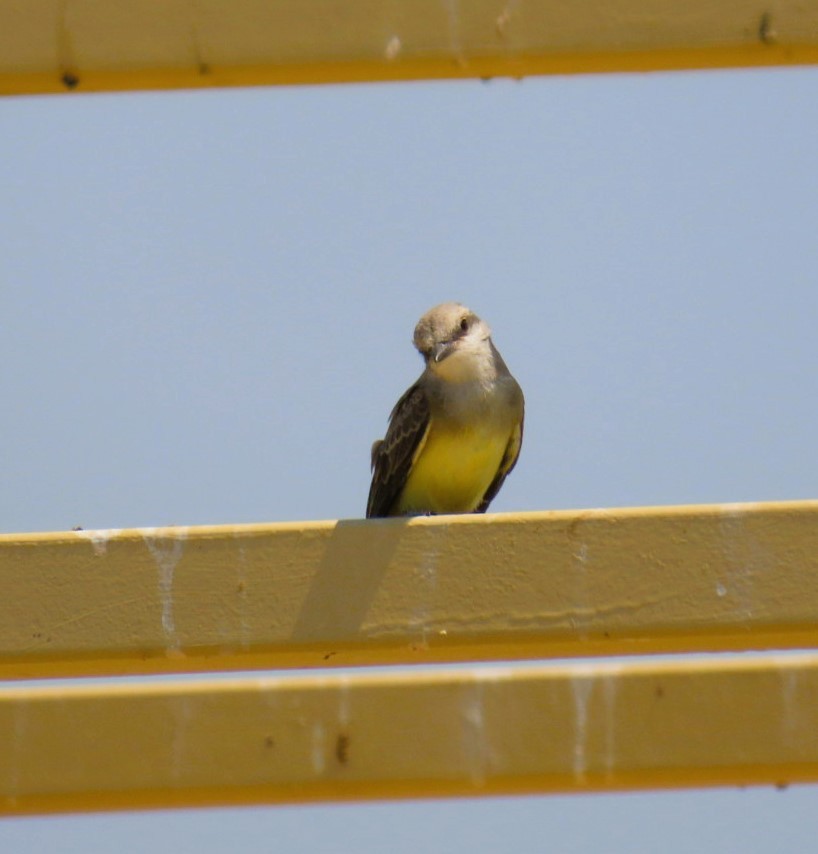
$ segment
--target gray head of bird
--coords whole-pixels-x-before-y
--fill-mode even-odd
[[[463,373],[468,363],[479,357],[489,356],[491,352],[490,338],[491,331],[488,325],[469,309],[461,304],[452,302],[439,305],[429,310],[419,319],[414,332],[414,344],[425,360],[428,368],[440,375],[453,379]]]

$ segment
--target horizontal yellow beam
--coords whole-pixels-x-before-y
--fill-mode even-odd
[[[803,64],[818,62],[818,2],[814,0],[778,0],[773,6],[745,0],[720,3],[707,0],[548,0],[524,4],[511,0],[407,0],[398,3],[373,0],[196,0],[0,0],[0,95],[89,91],[500,76],[520,77],[537,74]]]
[[[818,655],[786,655],[588,665],[422,670],[313,678],[243,678],[11,688],[0,694],[0,811],[10,814],[89,810],[348,799],[576,791],[818,781]]]
[[[0,678],[436,662],[743,649],[814,647],[818,644],[818,501],[789,503],[553,512],[204,528],[175,528],[0,536]]]

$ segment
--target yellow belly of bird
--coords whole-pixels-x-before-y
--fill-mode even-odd
[[[470,512],[477,508],[497,473],[510,437],[506,430],[487,427],[482,429],[443,429],[432,423],[426,441],[411,470],[397,506],[398,514],[431,512],[444,514]]]

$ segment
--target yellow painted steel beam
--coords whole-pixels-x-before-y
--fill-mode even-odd
[[[0,536],[0,678],[458,661],[818,646],[818,501],[784,503],[530,513],[226,527],[66,532]]]
[[[513,667],[383,673],[360,671],[351,676],[217,679],[12,688],[0,691],[0,809],[8,814],[89,810],[378,798],[553,792],[818,781],[818,655],[785,655],[567,666]]]
[[[503,76],[519,77],[536,74],[804,64],[818,62],[818,2],[814,0],[781,0],[767,5],[747,0],[720,3],[709,0],[545,0],[532,4],[511,0],[344,0],[125,0],[0,0],[0,93],[19,94],[89,91]]]

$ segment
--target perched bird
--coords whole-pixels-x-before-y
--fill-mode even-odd
[[[466,307],[457,303],[442,303],[421,316],[414,332],[414,344],[427,365],[418,380],[402,395],[392,411],[385,438],[372,444],[372,479],[367,505],[366,518],[394,516],[485,512],[518,459],[523,435],[524,396],[492,341],[490,327]]]

